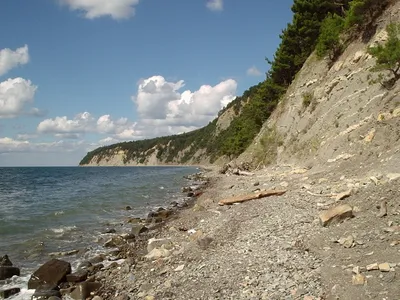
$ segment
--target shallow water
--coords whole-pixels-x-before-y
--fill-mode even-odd
[[[172,201],[181,198],[180,189],[187,181],[182,177],[196,172],[196,168],[176,167],[43,167],[38,168],[29,167],[25,168],[0,168],[0,255],[8,254],[14,265],[21,268],[22,276],[30,274],[37,266],[49,259],[49,253],[79,249],[89,249],[93,252],[99,251],[101,247],[98,238],[101,232],[110,227],[114,228],[118,231],[124,218],[131,216],[143,216],[154,207],[166,205]],[[124,209],[128,205],[133,208],[129,212]],[[74,256],[66,259],[72,261]]]

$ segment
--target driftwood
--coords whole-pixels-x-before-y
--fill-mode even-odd
[[[230,205],[236,203],[240,203],[256,199],[264,198],[265,197],[277,195],[277,196],[282,195],[287,191],[285,190],[265,190],[267,191],[262,191],[255,194],[242,195],[224,199],[220,201],[219,202],[218,204],[222,206],[223,205]]]

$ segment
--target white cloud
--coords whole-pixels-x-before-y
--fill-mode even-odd
[[[164,77],[160,76],[154,76],[142,81],[139,85],[137,95],[131,98],[137,106],[137,110],[142,118],[138,126],[143,128],[147,132],[168,131],[168,135],[180,132],[186,128],[195,129],[206,124],[213,119],[214,119],[219,111],[236,97],[237,82],[232,79],[225,80],[214,86],[206,85],[201,86],[197,91],[186,90],[181,93],[179,91],[184,85],[184,81],[170,82],[166,81]]]
[[[29,61],[29,52],[27,44],[23,47],[19,48],[14,51],[8,48],[7,48],[0,50],[0,76],[4,75],[5,74],[12,69],[18,66],[19,65],[27,64]]]
[[[223,0],[209,0],[206,5],[208,9],[210,9],[212,11],[222,11],[223,9]]]
[[[25,113],[25,107],[33,102],[37,86],[33,85],[31,81],[18,77],[19,78],[9,79],[0,83],[0,118],[12,118]]]
[[[77,115],[73,119],[69,119],[65,116],[61,117],[57,117],[53,119],[47,119],[39,123],[37,128],[38,132],[42,133],[65,134],[74,134],[86,132],[91,130],[92,126],[94,120],[90,113],[85,112]]]
[[[261,71],[258,70],[257,67],[253,66],[251,67],[247,70],[247,75],[250,76],[260,76],[262,75]]]
[[[0,154],[19,152],[29,153],[48,152],[66,152],[75,151],[83,148],[88,145],[83,141],[71,142],[67,142],[62,140],[53,142],[43,142],[33,143],[26,140],[20,140],[14,139],[7,137],[3,137],[5,138],[0,138]]]
[[[60,0],[65,4],[69,6],[71,10],[83,11],[85,18],[93,19],[105,16],[109,16],[114,19],[127,19],[135,14],[135,6],[139,4],[139,0]]]

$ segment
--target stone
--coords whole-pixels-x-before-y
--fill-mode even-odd
[[[125,207],[125,210],[129,211],[132,210],[132,207],[128,205],[128,206]]]
[[[126,223],[135,224],[140,223],[143,221],[139,218],[128,218],[126,221]]]
[[[355,274],[359,274],[360,272],[360,267],[359,266],[355,266],[354,268],[353,266],[352,272]]]
[[[193,208],[193,211],[196,212],[204,211],[205,210],[204,206],[201,205],[196,203]]]
[[[380,113],[377,118],[377,121],[380,122],[386,121],[392,119],[392,117],[393,117],[391,113],[385,112],[384,113]]]
[[[149,295],[145,297],[145,300],[155,300],[155,297],[151,295]]]
[[[180,265],[174,269],[175,272],[179,272],[183,270],[185,266],[186,265]]]
[[[80,250],[71,250],[67,251],[59,252],[54,252],[47,254],[52,257],[57,256],[55,257],[60,256],[69,256],[74,255],[80,252],[78,251]]]
[[[113,228],[107,228],[104,232],[103,230],[103,234],[111,234],[116,233],[116,230]]]
[[[353,210],[351,206],[347,204],[343,204],[329,209],[326,211],[320,213],[319,216],[320,222],[323,227],[327,226],[345,219],[353,217]]]
[[[0,260],[0,266],[13,266],[13,265],[8,256],[9,255],[4,255]]]
[[[19,293],[21,292],[20,288],[7,288],[9,289],[0,290],[0,299],[6,299],[10,297]]]
[[[135,235],[136,236],[138,236],[143,233],[148,231],[148,228],[145,226],[141,224],[137,224],[132,226],[131,233]]]
[[[214,240],[211,237],[205,236],[203,237],[202,237],[198,239],[197,238],[197,243],[200,248],[200,249],[205,250],[207,249],[212,242]]]
[[[48,300],[63,300],[59,297],[56,296],[52,296],[47,299]]]
[[[75,272],[66,276],[66,280],[69,282],[74,283],[81,282],[86,280],[88,275],[88,271],[86,270],[81,270],[76,272]]]
[[[20,276],[20,269],[16,267],[12,266],[0,266],[0,280],[3,280],[8,279],[14,276]]]
[[[156,248],[151,251],[151,252],[146,255],[145,256],[146,259],[152,260],[156,260],[160,258],[162,258],[169,257],[171,254],[172,253],[168,250],[162,247],[160,248]]]
[[[389,263],[385,262],[386,263],[382,263],[378,265],[380,271],[383,272],[389,272],[391,268],[390,267]]]
[[[373,130],[372,128],[364,138],[364,142],[368,143],[372,142],[373,138],[375,137],[376,129],[373,128]]]
[[[98,282],[83,282],[79,284],[78,284],[74,290],[72,291],[70,295],[73,299],[78,300],[84,300],[90,296],[92,292],[93,293],[100,289],[102,285]]]
[[[35,289],[39,286],[43,284],[53,284],[57,285],[61,283],[66,281],[66,275],[71,273],[71,266],[68,262],[56,259],[52,259],[44,264],[38,269],[33,273],[28,282],[28,289]]]
[[[376,263],[371,264],[366,266],[367,271],[377,270],[379,269],[379,265]]]
[[[355,274],[357,275],[353,275],[352,280],[352,284],[355,285],[364,285],[366,282],[366,277],[364,275],[360,274]]]
[[[149,254],[153,249],[162,247],[163,246],[167,249],[171,249],[172,247],[172,243],[170,239],[168,238],[162,238],[160,239],[152,238],[148,240],[147,250]]]
[[[253,186],[259,186],[260,184],[260,182],[256,181],[258,182],[254,182]]]
[[[359,51],[357,51],[354,56],[352,60],[352,61],[354,64],[359,62],[361,58],[365,55],[365,52],[361,50]]]
[[[334,196],[335,201],[339,201],[344,199],[352,195],[352,189],[350,189],[344,192],[340,193],[339,193]]]
[[[96,296],[91,299],[93,300],[103,300],[100,296]],[[119,297],[118,295],[117,299]]]
[[[127,243],[126,242],[121,236],[115,236],[105,242],[104,247],[118,247],[123,245]]]
[[[339,244],[343,245],[346,248],[351,248],[353,246],[354,242],[354,237],[351,235],[347,236],[349,237],[341,238],[338,240]]]
[[[394,118],[400,117],[400,107],[397,107],[397,108],[393,110],[392,115]]]
[[[400,178],[400,173],[390,173],[385,176],[388,178],[389,182],[397,180]]]
[[[53,297],[58,297],[60,298],[62,296],[60,290],[58,286],[53,284],[42,284],[37,287],[32,297],[32,300],[46,300],[50,297],[55,296]]]

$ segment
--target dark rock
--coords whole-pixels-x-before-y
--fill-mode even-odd
[[[164,220],[165,220],[172,215],[173,211],[169,209],[167,210],[163,208],[159,208],[158,210],[154,212],[154,211],[149,213],[148,216],[147,221],[152,220],[150,219],[160,218]]]
[[[104,244],[104,247],[117,247],[126,244],[125,240],[122,237],[118,236],[114,236]]]
[[[39,286],[43,284],[52,284],[57,285],[61,283],[66,281],[66,275],[71,273],[71,266],[68,262],[56,259],[52,259],[44,264],[39,269],[35,271],[31,277],[28,282],[28,289],[35,289]]]
[[[192,192],[191,187],[182,187],[181,192],[182,190],[182,194],[183,193],[191,192],[191,190]]]
[[[88,271],[86,270],[80,270],[82,271],[75,272],[66,276],[67,281],[73,283],[81,282],[86,280],[87,279]]]
[[[188,194],[187,192],[187,197],[192,197],[196,194],[193,192],[189,192]]]
[[[76,287],[67,287],[69,288],[61,289],[60,290],[60,291],[63,297],[64,296],[71,294],[72,292],[75,288]]]
[[[58,286],[53,284],[42,284],[44,285],[39,285],[36,289],[34,295],[33,293],[32,299],[39,300],[46,300],[50,297],[54,296],[55,297],[61,297],[61,293]]]
[[[170,203],[171,207],[176,207],[180,204],[176,201],[173,201]]]
[[[48,300],[63,300],[59,297],[56,296],[52,296],[47,299]]]
[[[0,260],[0,266],[13,266],[13,265],[8,256],[9,255],[4,255]]]
[[[132,210],[132,207],[131,206],[127,206],[126,205],[125,210],[130,211],[128,210]]]
[[[90,296],[92,292],[95,292],[101,288],[101,283],[95,282],[85,282],[78,284],[75,288],[70,295],[73,299],[78,300],[84,300]]]
[[[89,258],[89,262],[92,264],[95,264],[100,263],[105,260],[105,255],[101,254],[99,255],[98,255],[90,259]]]
[[[131,232],[134,236],[138,236],[143,233],[149,230],[148,229],[146,226],[145,226],[141,224],[136,224],[138,225],[133,225],[132,228]]]
[[[4,280],[10,278],[14,276],[20,276],[20,269],[16,267],[10,266],[0,266],[0,280]]]
[[[102,269],[103,267],[104,269],[104,265],[100,263],[101,264],[97,264],[92,266],[87,269],[90,275],[92,275],[96,273]]]
[[[102,233],[105,234],[111,234],[116,233],[116,230],[113,228],[109,228],[107,229]]]
[[[17,294],[20,292],[20,288],[9,288],[11,289],[0,290],[0,299],[5,299]]]

